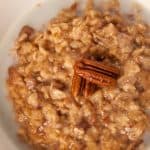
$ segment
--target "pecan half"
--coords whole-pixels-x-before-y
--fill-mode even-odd
[[[29,37],[32,33],[33,35],[34,29],[33,28],[27,25],[23,26],[23,27],[20,32],[19,35],[19,36],[23,34],[27,34]]]
[[[23,26],[23,27],[20,32],[19,35],[19,40],[18,38],[19,42],[27,41],[31,39],[35,31],[33,28],[27,25]]]
[[[118,79],[119,74],[119,70],[117,68],[110,66],[107,65],[103,63],[100,63],[96,61],[85,59],[81,59],[83,60],[78,61],[75,65],[74,69],[76,74],[85,79],[101,87],[107,86],[111,86],[115,85],[116,81],[117,77]]]
[[[101,63],[99,62],[87,59],[82,59],[78,61],[77,61],[74,67],[74,76],[72,82],[72,91],[74,96],[82,95],[86,97],[89,96],[94,90],[96,85],[97,86],[101,87],[110,86],[114,86],[116,83],[116,79],[117,79],[119,75],[119,71],[118,68],[111,66],[105,64],[101,62]]]
[[[82,96],[87,97],[95,90],[96,86],[97,85],[92,84],[91,82],[87,81],[83,78],[82,78],[76,74],[74,74],[72,82],[72,92],[74,97],[78,96],[79,95],[84,95]]]

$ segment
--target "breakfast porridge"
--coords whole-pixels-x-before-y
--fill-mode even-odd
[[[119,6],[119,2],[114,0],[102,6],[98,9],[94,6],[93,1],[89,0],[85,10],[79,14],[78,11],[78,4],[74,4],[69,8],[63,10],[54,18],[49,22],[45,29],[38,31],[27,25],[22,28],[15,44],[14,51],[17,56],[17,63],[11,66],[8,70],[9,75],[7,83],[8,83],[9,94],[13,104],[19,126],[18,134],[28,143],[36,149],[55,150],[135,150],[143,147],[143,136],[149,127],[149,116],[147,112],[150,108],[150,27],[135,15],[131,14],[121,14]]]

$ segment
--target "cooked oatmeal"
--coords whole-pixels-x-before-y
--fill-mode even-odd
[[[133,15],[127,15],[120,13],[118,1],[110,1],[109,5],[106,5],[96,10],[91,0],[89,0],[85,11],[78,15],[78,5],[74,4],[69,8],[63,10],[54,18],[50,21],[45,29],[38,31],[28,26],[23,27],[18,37],[16,44],[14,48],[17,55],[17,63],[13,65],[9,68],[8,88],[16,114],[16,118],[20,126],[18,133],[22,138],[36,149],[61,150],[134,150],[140,147],[143,142],[143,135],[147,130],[149,126],[149,116],[145,110],[150,110],[150,29],[149,25],[138,19]],[[87,58],[98,62],[102,62],[113,66],[119,69],[120,74],[115,86],[98,86],[88,95],[72,95],[72,81],[74,73],[74,65],[80,58]]]

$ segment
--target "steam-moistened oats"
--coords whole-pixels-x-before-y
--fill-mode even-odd
[[[49,23],[43,31],[39,32],[29,26],[25,26],[20,33],[15,47],[15,51],[17,55],[17,63],[9,68],[8,89],[14,105],[17,120],[20,126],[19,133],[26,141],[36,149],[59,150],[136,150],[142,142],[142,137],[148,127],[149,122],[148,115],[144,110],[150,109],[150,26],[140,20],[136,20],[136,17],[127,15],[120,13],[118,2],[113,0],[108,5],[104,5],[104,8],[95,9],[92,0],[89,0],[86,10],[79,15],[77,11],[77,4],[72,5],[71,7],[63,10],[53,19]],[[91,58],[92,60],[103,61],[120,69],[120,76],[115,87],[97,87],[93,94],[85,98],[81,95],[74,97],[71,92],[71,87],[74,70],[73,66],[80,57]]]

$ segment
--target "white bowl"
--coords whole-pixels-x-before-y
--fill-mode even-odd
[[[16,129],[17,125],[15,123],[14,119],[14,115],[12,111],[12,107],[8,100],[6,87],[5,83],[7,76],[7,71],[8,67],[13,61],[11,56],[10,55],[10,48],[12,47],[15,40],[20,29],[23,25],[28,24],[38,29],[42,28],[43,24],[46,24],[50,19],[56,15],[59,10],[70,5],[70,4],[74,2],[74,0],[62,0],[64,1],[56,0],[39,0],[41,1],[33,0],[28,1],[26,0],[0,0],[0,8],[1,12],[0,15],[0,19],[2,20],[0,24],[0,56],[0,91],[0,138],[1,136],[0,145],[0,149],[11,150],[21,150],[26,149],[26,145],[25,147],[22,143],[20,143],[16,135]],[[142,5],[144,12],[143,10],[143,15],[146,21],[150,22],[148,18],[149,13],[150,9],[149,0],[134,0],[137,2]],[[133,1],[129,0],[123,0],[121,1],[122,5],[122,9],[125,11],[131,10],[131,6]],[[146,138],[147,144],[150,138]],[[147,145],[147,150],[150,149],[149,145],[149,149]]]

